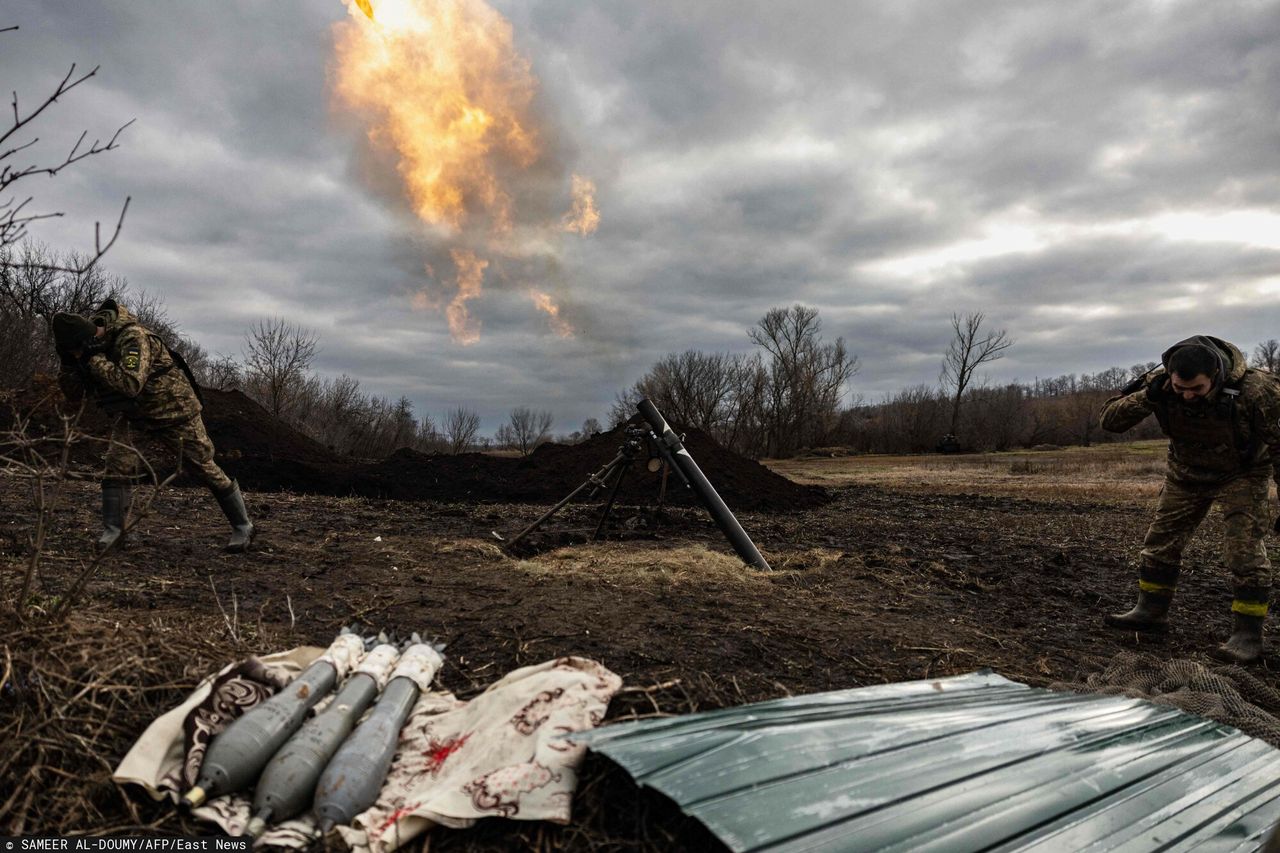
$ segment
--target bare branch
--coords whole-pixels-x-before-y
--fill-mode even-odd
[[[39,141],[39,137],[34,137],[26,143],[14,147],[0,154],[0,160],[3,160],[30,147],[34,146]]]
[[[24,115],[19,105],[18,93],[13,90],[11,99],[12,121],[0,134],[0,194],[18,181],[39,174],[55,177],[64,169],[87,158],[116,149],[123,130],[133,123],[132,119],[118,127],[105,142],[97,137],[86,147],[87,131],[82,132],[64,158],[52,164],[33,163],[16,167],[5,162],[36,145],[42,139],[38,135],[26,141],[12,141],[15,135],[30,128],[33,122],[61,98],[97,74],[100,66],[77,76],[77,66],[73,64],[45,99]],[[28,214],[23,212],[31,200],[30,196],[18,204],[15,197],[0,203],[0,249],[27,237],[29,223],[43,219],[61,217],[61,212]],[[91,268],[114,243],[120,232],[129,202],[127,198],[112,236],[104,244],[99,223],[95,223],[95,249],[85,266],[73,268],[55,267],[61,271],[82,274]],[[10,32],[18,27],[7,27],[0,32]],[[7,265],[0,258],[0,269]]]
[[[32,165],[16,170],[6,165],[0,172],[0,191],[4,190],[13,183],[32,175],[43,174],[53,177],[67,167],[88,157],[118,148],[117,142],[121,133],[136,120],[132,119],[119,127],[105,145],[96,139],[90,147],[82,152],[78,149],[87,135],[87,131],[83,132],[65,159],[55,166],[42,166]],[[38,137],[29,142],[10,151],[5,156],[28,147],[38,141]]]
[[[25,118],[21,118],[19,113],[17,92],[13,92],[13,102],[14,124],[10,129],[0,136],[0,144],[4,143],[12,134],[28,124],[62,96],[95,75],[101,66],[96,66],[89,72],[71,82],[76,67],[74,62],[67,73],[57,87],[52,95],[48,96],[44,102]]]
[[[90,272],[113,245],[121,232],[131,197],[126,197],[111,236],[105,245],[101,242],[100,222],[95,222],[95,249],[91,255],[85,256],[76,264],[46,263],[26,264],[26,269],[66,273],[77,276],[82,276]],[[14,215],[32,199],[28,198],[16,209],[9,214],[0,218],[0,248],[20,240],[26,233],[25,224],[40,219],[62,217],[63,213],[34,214],[14,219]],[[20,266],[2,257],[0,257],[0,268]],[[16,234],[6,230],[18,226]]]
[[[478,432],[480,423],[479,415],[473,411],[463,407],[458,407],[449,411],[444,418],[443,425],[444,432],[452,453],[457,454],[465,452],[473,443]]]

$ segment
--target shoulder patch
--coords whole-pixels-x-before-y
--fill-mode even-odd
[[[125,349],[122,360],[123,367],[128,370],[136,370],[140,364],[140,347],[135,343],[130,343]]]

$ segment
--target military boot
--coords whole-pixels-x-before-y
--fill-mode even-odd
[[[1217,648],[1212,655],[1216,658],[1230,663],[1243,664],[1253,663],[1261,659],[1263,647],[1263,629],[1265,616],[1253,616],[1234,612],[1233,632],[1227,641]]]
[[[96,549],[102,551],[113,545],[122,548],[124,544],[124,530],[127,516],[131,503],[131,488],[127,485],[114,482],[103,482],[102,487],[102,507],[103,531],[96,541]]]
[[[227,491],[213,491],[216,500],[232,526],[232,535],[223,550],[234,553],[243,552],[248,548],[255,533],[255,527],[249,519],[243,498],[237,482],[233,481]]]
[[[1124,613],[1107,615],[1104,619],[1104,623],[1111,627],[1127,630],[1150,632],[1162,632],[1168,629],[1167,615],[1173,599],[1172,594],[1161,595],[1151,592],[1140,590],[1137,603],[1132,609]]]
[[[1269,585],[1238,585],[1234,589],[1232,608],[1234,624],[1232,633],[1228,640],[1212,653],[1214,657],[1231,663],[1244,664],[1256,662],[1262,657],[1264,624],[1269,607],[1271,592]]]

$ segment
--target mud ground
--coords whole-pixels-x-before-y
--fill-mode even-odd
[[[1150,512],[1149,502],[922,493],[854,485],[832,489],[829,504],[795,513],[740,512],[740,520],[774,566],[773,573],[751,571],[737,563],[706,514],[697,508],[670,508],[658,517],[625,506],[603,543],[583,544],[596,519],[590,508],[573,508],[517,556],[504,553],[490,531],[511,533],[538,516],[545,505],[409,502],[273,493],[250,493],[247,503],[261,530],[254,551],[239,557],[221,553],[226,526],[208,494],[191,488],[163,491],[129,548],[91,580],[89,597],[120,620],[186,620],[224,614],[225,629],[323,645],[345,623],[421,633],[449,643],[441,684],[466,698],[514,667],[568,654],[595,658],[622,676],[628,688],[612,704],[609,718],[684,712],[796,694],[963,673],[985,667],[1034,685],[1073,680],[1095,660],[1135,646],[1162,655],[1204,660],[1230,626],[1230,580],[1219,560],[1221,520],[1215,511],[1189,550],[1172,633],[1155,639],[1103,629],[1101,614],[1129,607],[1136,587],[1136,555]],[[96,529],[97,486],[73,484],[65,507],[55,514],[38,594],[49,600],[68,584]],[[0,479],[0,564],[5,597],[14,589],[33,514],[25,485]],[[442,833],[432,844],[451,849],[505,849],[514,830],[496,820],[469,831]],[[670,829],[670,850],[711,843],[657,802],[651,806]],[[626,779],[598,762],[589,764],[583,787],[605,786],[638,803]],[[1258,675],[1280,687],[1275,643]],[[575,849],[568,834],[552,845]]]

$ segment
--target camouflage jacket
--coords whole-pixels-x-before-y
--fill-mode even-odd
[[[64,361],[59,379],[64,392],[70,399],[78,399],[86,390],[97,404],[109,412],[120,413],[147,426],[160,426],[185,421],[201,413],[201,404],[185,373],[179,369],[162,339],[138,323],[123,306],[118,306],[116,320],[106,327],[101,348],[82,361]]]
[[[1265,371],[1248,368],[1241,350],[1224,340],[1204,336],[1181,343],[1210,341],[1219,351],[1226,367],[1225,381],[1219,383],[1200,406],[1189,406],[1169,391],[1169,399],[1157,402],[1149,399],[1146,385],[1133,393],[1114,396],[1102,406],[1101,428],[1116,433],[1128,431],[1150,415],[1156,416],[1165,435],[1169,437],[1168,472],[1173,479],[1190,484],[1217,484],[1242,476],[1265,476],[1269,470],[1280,484],[1280,379]],[[1157,368],[1151,378],[1166,376],[1166,368]],[[1165,352],[1164,363],[1176,347]]]

